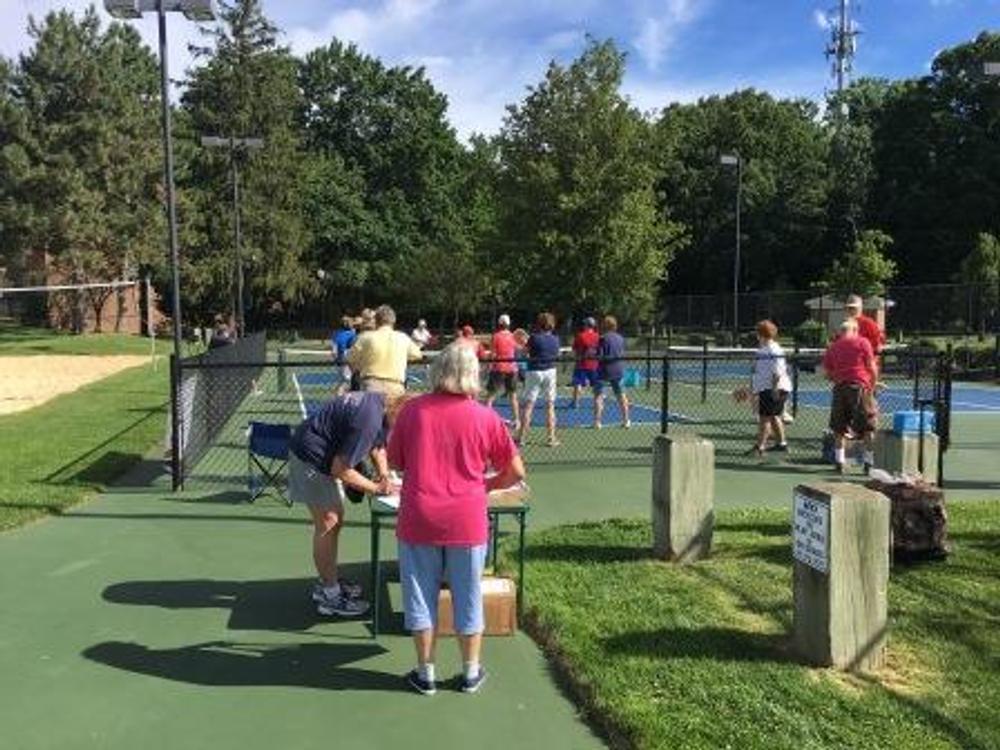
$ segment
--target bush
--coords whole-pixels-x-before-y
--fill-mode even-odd
[[[827,339],[827,330],[823,323],[817,320],[806,320],[795,329],[793,334],[793,338],[796,344],[807,347],[820,347],[825,346]]]

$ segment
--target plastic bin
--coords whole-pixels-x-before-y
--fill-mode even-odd
[[[897,435],[903,435],[909,433],[916,433],[920,432],[921,419],[919,411],[900,411],[893,414],[893,432]],[[933,410],[925,410],[923,414],[923,428],[925,433],[935,432],[936,428],[935,414]]]

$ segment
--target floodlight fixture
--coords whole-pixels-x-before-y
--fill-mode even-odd
[[[1000,62],[985,62],[984,65],[984,73],[988,76],[1000,76]]]
[[[739,346],[739,286],[741,263],[741,211],[742,193],[743,161],[738,152],[730,154],[722,154],[719,161],[722,166],[735,167],[737,174],[737,186],[735,200],[735,244],[733,278],[733,344]]]
[[[136,19],[141,17],[145,12],[159,12],[162,6],[163,13],[180,12],[189,20],[203,22],[214,20],[217,16],[214,0],[105,0],[104,4],[107,12],[115,18],[124,19]]]
[[[720,157],[720,164],[727,166],[739,166],[739,156],[730,154],[725,154]]]

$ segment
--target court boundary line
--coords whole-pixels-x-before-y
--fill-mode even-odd
[[[296,373],[292,373],[292,377],[296,392],[302,418],[306,419],[308,416],[303,393]]]

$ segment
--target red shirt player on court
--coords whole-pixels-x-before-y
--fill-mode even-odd
[[[583,322],[583,327],[576,335],[573,342],[573,350],[576,358],[576,362],[572,378],[573,391],[572,398],[572,407],[577,408],[581,387],[593,388],[597,380],[599,361],[597,357],[600,340],[600,335],[596,329],[596,320],[592,317],[586,317]]]
[[[853,294],[847,297],[845,304],[845,310],[847,318],[856,322],[859,336],[867,340],[871,346],[874,354],[878,356],[882,351],[886,343],[886,338],[883,331],[875,320],[863,314],[863,300],[859,295]]]
[[[841,324],[839,337],[828,346],[823,359],[823,368],[828,379],[834,383],[829,425],[835,436],[835,464],[838,472],[845,473],[845,439],[849,431],[864,439],[864,465],[866,474],[871,468],[874,460],[872,440],[877,424],[877,407],[874,396],[874,389],[877,379],[877,366],[875,354],[869,341],[859,335],[857,322],[850,318]]]
[[[519,347],[510,328],[510,316],[502,313],[498,319],[498,327],[491,338],[490,355],[492,360],[487,383],[487,394],[486,405],[491,407],[501,387],[511,404],[513,421],[512,426],[515,432],[520,429],[520,408],[517,396],[518,368],[515,360]]]

